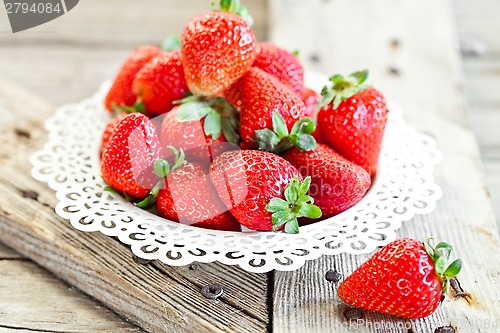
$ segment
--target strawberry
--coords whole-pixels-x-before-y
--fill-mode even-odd
[[[303,89],[304,83],[304,70],[296,55],[285,50],[271,43],[263,43],[258,45],[257,50],[257,56],[254,62],[253,66],[258,68],[272,75],[296,93],[300,95]]]
[[[283,154],[284,158],[297,168],[303,177],[311,176],[311,185],[309,191],[309,195],[314,198],[314,202],[321,210],[325,218],[333,216],[351,207],[359,201],[365,194],[370,187],[371,181],[369,174],[362,168],[346,160],[331,148],[323,144],[317,144],[316,150],[307,152],[294,147]]]
[[[133,91],[137,96],[138,99],[143,102],[148,115],[154,117],[162,114],[171,110],[174,105],[173,102],[183,98],[189,92],[187,86],[184,76],[181,53],[180,51],[171,51],[169,52],[163,52],[142,67],[138,72],[133,82]]]
[[[452,248],[449,244],[441,242],[434,248],[429,244],[424,244],[417,240],[407,238],[397,240],[385,246],[357,269],[354,273],[341,283],[338,289],[338,294],[341,299],[348,304],[365,309],[410,319],[423,318],[433,313],[441,302],[443,294],[447,292],[449,280],[458,274],[462,265],[460,258],[448,264]]]
[[[306,107],[306,112],[305,116],[308,117],[315,118],[316,108],[317,105],[321,98],[319,94],[315,91],[309,88],[305,88],[302,90],[301,97],[302,95],[302,100]]]
[[[161,49],[155,46],[147,45],[146,46],[142,46],[136,49],[130,54],[122,65],[105,99],[105,106],[110,112],[114,111],[114,106],[132,106],[136,101],[136,95],[132,89],[132,83],[138,71],[148,62],[161,53]]]
[[[170,220],[203,228],[232,231],[241,231],[240,225],[228,211],[221,201],[211,183],[208,174],[204,169],[203,165],[196,163],[189,163],[171,172],[165,180],[165,189],[160,190],[157,199],[157,209],[159,215]]]
[[[195,96],[191,96],[183,100],[181,104],[173,109],[165,115],[161,125],[161,142],[163,147],[172,146],[184,150],[188,160],[203,163],[210,163],[215,157],[228,150],[236,149],[239,142],[239,136],[237,132],[238,124],[238,117],[237,110],[220,97],[205,100]]]
[[[282,229],[288,233],[298,233],[298,218],[304,216],[315,218],[320,217],[321,211],[313,203],[313,199],[306,195],[310,182],[309,178],[301,182],[302,178],[297,170],[288,162],[277,155],[268,152],[255,150],[228,151],[216,158],[212,165],[210,177],[214,186],[222,201],[229,209],[233,216],[243,225],[253,230],[274,231]]]
[[[115,129],[121,121],[123,118],[127,116],[127,113],[120,113],[114,117],[108,122],[102,135],[100,152],[101,156],[105,149]]]
[[[103,179],[107,182],[109,186],[118,191],[123,192],[135,198],[141,198],[146,197],[156,180],[151,168],[153,164],[159,157],[161,149],[154,124],[145,115],[138,113],[130,113],[121,119],[110,137],[102,155],[101,166],[101,172]]]
[[[332,88],[323,88],[321,106],[318,116],[318,123],[322,130],[325,142],[350,161],[361,166],[369,172],[371,176],[375,176],[388,112],[384,98],[380,92],[373,88],[369,88],[362,85],[368,76],[368,71],[362,71],[351,74],[346,79],[340,75],[331,76]]]
[[[255,38],[246,20],[234,13],[241,13],[245,10],[235,1],[227,1],[221,0],[221,11],[198,15],[189,21],[183,31],[181,48],[182,50],[184,70],[188,87],[193,94],[207,96],[214,95],[225,90],[235,81],[245,74],[250,68],[256,56]]]
[[[304,103],[288,88],[271,75],[257,68],[253,68],[232,86],[225,94],[228,101],[240,109],[240,133],[242,141],[248,146],[253,148],[257,146],[255,131],[260,130],[273,128],[273,111],[276,110],[283,118],[287,129],[291,130],[293,126],[296,122],[304,117],[306,110]]]

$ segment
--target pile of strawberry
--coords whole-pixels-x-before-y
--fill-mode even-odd
[[[368,75],[364,70],[345,77],[336,74],[330,78],[331,84],[319,94],[304,86],[303,68],[295,55],[270,43],[256,43],[247,11],[237,0],[221,0],[220,9],[194,17],[185,26],[181,40],[169,39],[160,48],[155,46],[140,46],[125,60],[106,97],[105,106],[114,116],[105,129],[102,140],[101,173],[110,188],[120,193],[140,207],[155,209],[159,215],[173,221],[211,229],[239,231],[242,225],[252,230],[298,232],[299,224],[312,222],[331,217],[355,205],[367,192],[375,175],[388,111],[383,97],[376,89],[363,85]]]

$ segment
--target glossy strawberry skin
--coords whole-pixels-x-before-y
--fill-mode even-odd
[[[308,194],[314,198],[314,203],[322,210],[323,218],[331,217],[340,213],[351,207],[361,200],[371,186],[371,180],[369,174],[362,168],[346,160],[331,148],[323,144],[318,144],[316,150],[307,152],[294,147],[283,154],[283,158],[289,161],[293,166],[297,168],[303,177],[311,176],[311,185]]]
[[[147,45],[146,46],[142,46],[134,50],[127,58],[124,62],[115,78],[111,87],[105,99],[105,106],[108,111],[113,111],[113,104],[120,106],[131,106],[136,102],[137,98],[132,89],[132,85],[137,72],[147,63],[161,53],[161,49],[155,46]]]
[[[316,114],[316,107],[320,99],[321,98],[319,94],[313,90],[309,88],[304,88],[301,93],[303,103],[304,103],[306,108],[306,112],[305,116],[311,118],[315,118]]]
[[[257,48],[257,56],[254,62],[253,66],[262,70],[273,76],[296,93],[300,95],[304,86],[304,69],[295,55],[271,43],[260,43]]]
[[[121,120],[127,116],[127,114],[125,113],[121,113],[111,119],[106,126],[104,131],[102,135],[100,152],[101,156],[105,149],[115,129],[121,121]]]
[[[147,196],[156,183],[157,180],[152,167],[155,161],[160,157],[161,149],[155,126],[145,115],[137,113],[132,113],[126,115],[119,123],[112,134],[102,155],[101,166],[101,173],[103,178],[107,184],[116,190],[126,193],[135,198],[143,198]]]
[[[162,146],[165,152],[168,152],[168,146],[173,146],[179,149],[183,149],[188,161],[210,164],[215,157],[230,149],[238,149],[236,145],[232,145],[228,143],[222,132],[216,140],[211,136],[204,135],[204,118],[200,120],[185,122],[179,122],[176,118],[178,107],[175,107],[165,115],[161,124],[161,131],[160,138]]]
[[[179,51],[171,51],[169,52],[163,52],[146,64],[142,68],[137,74],[133,82],[133,90],[139,100],[143,102],[147,111],[147,115],[152,117],[160,115],[169,111],[173,108],[174,102],[183,98],[189,92],[184,75],[181,52]]]
[[[272,112],[276,109],[284,119],[289,131],[295,122],[304,117],[306,110],[304,103],[298,98],[294,92],[284,85],[271,75],[257,68],[252,68],[249,72],[234,84],[229,90],[225,92],[225,96],[228,101],[240,109],[240,133],[242,140],[248,147],[255,148],[255,131],[267,128],[272,129]]]
[[[318,116],[318,123],[323,132],[323,137],[327,144],[333,148],[351,162],[361,166],[370,173],[372,177],[376,175],[378,160],[381,148],[382,139],[387,119],[387,111],[386,103],[382,94],[373,88],[369,88],[341,102],[337,109],[333,109],[332,103],[320,109]]]
[[[196,163],[189,163],[175,170],[169,175],[165,181],[165,188],[160,191],[157,198],[157,209],[159,215],[170,220],[198,227],[218,230],[235,231],[241,231],[241,226],[222,203],[211,183],[207,171],[203,165]]]
[[[421,242],[413,239],[399,239],[385,246],[357,269],[354,273],[341,283],[338,289],[338,295],[347,304],[369,310],[411,319],[422,318],[432,314],[440,303],[442,296],[442,283],[435,270],[433,261],[426,252]]]
[[[296,168],[279,156],[268,152],[253,150],[242,150],[240,151],[229,151],[216,158],[212,165],[210,176],[212,182],[223,202],[229,209],[232,215],[243,225],[253,230],[272,231],[272,224],[271,213],[264,209],[272,198],[284,198],[284,190],[295,175],[299,180],[303,180]]]
[[[235,81],[245,74],[250,68],[256,56],[255,38],[250,28],[245,20],[236,14],[221,12],[214,12],[198,15],[188,22],[182,36],[182,50],[184,70],[188,86],[192,94],[208,96],[214,95],[225,90]]]

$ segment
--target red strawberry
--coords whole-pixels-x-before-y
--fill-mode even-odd
[[[316,150],[307,152],[294,147],[287,151],[282,157],[287,160],[295,167],[297,168],[303,177],[311,176],[311,185],[308,194],[314,198],[314,202],[322,211],[324,217],[331,217],[351,207],[359,201],[365,194],[370,187],[371,181],[369,174],[362,168],[346,160],[331,148],[323,144],[317,144]]]
[[[123,64],[114,80],[114,81],[105,99],[105,106],[109,111],[113,111],[113,106],[132,106],[136,101],[136,95],[132,90],[132,83],[138,71],[148,62],[162,52],[157,46],[145,45],[147,46],[142,46],[134,50],[128,57]]]
[[[309,185],[309,179],[299,183],[302,178],[297,170],[288,162],[277,155],[263,151],[251,150],[225,152],[213,162],[210,176],[213,184],[223,202],[237,220],[243,225],[251,229],[268,231],[277,230],[284,227],[286,233],[298,233],[298,225],[297,218],[302,216],[319,217],[322,213],[317,207],[311,204],[310,198],[306,196]]]
[[[302,100],[306,107],[306,112],[305,116],[312,118],[315,118],[316,111],[316,107],[320,99],[321,98],[319,94],[313,90],[309,88],[304,88],[302,91]]]
[[[332,85],[331,89],[324,88],[322,93],[323,97],[321,108],[318,115],[318,123],[323,132],[323,137],[327,144],[352,162],[363,167],[371,176],[375,176],[388,112],[384,98],[380,92],[373,88],[367,88],[362,85],[368,76],[368,71],[360,71],[352,74],[346,78],[336,74],[330,78]]]
[[[258,54],[254,62],[253,66],[258,68],[272,75],[296,93],[300,95],[303,89],[304,83],[304,70],[297,57],[293,54],[277,46],[270,43],[263,43],[258,45]]]
[[[101,146],[100,150],[101,156],[104,151],[115,129],[121,121],[121,120],[127,116],[127,113],[120,113],[117,115],[108,122],[102,135]]]
[[[152,164],[159,158],[161,149],[154,124],[145,115],[138,113],[127,114],[119,123],[110,138],[102,156],[101,165],[101,170],[102,176],[109,186],[118,191],[126,193],[131,196],[137,198],[142,198],[148,195],[150,189],[154,186],[156,179],[152,169]]]
[[[172,146],[184,150],[187,160],[203,163],[210,163],[217,156],[221,154],[225,151],[238,148],[239,137],[237,133],[238,124],[237,121],[237,111],[222,98],[216,98],[205,101],[203,101],[196,97],[189,97],[187,102],[176,107],[166,114],[161,125],[161,142],[163,147]],[[234,145],[228,142],[227,136]]]
[[[166,179],[165,184],[165,189],[160,190],[157,199],[157,207],[159,215],[170,220],[203,228],[232,231],[241,231],[240,225],[228,211],[221,201],[211,183],[208,175],[201,164],[193,163],[189,163],[171,172]]]
[[[306,110],[304,103],[291,90],[269,74],[257,68],[252,68],[249,72],[234,84],[225,94],[228,101],[240,109],[240,133],[242,141],[248,146],[253,148],[257,146],[255,140],[255,130],[273,129],[273,111],[276,110],[284,119],[287,129],[291,130],[293,125],[300,119],[304,117]]]
[[[199,15],[190,20],[184,29],[182,37],[182,50],[184,70],[188,86],[192,94],[208,96],[214,95],[225,90],[235,81],[245,74],[251,66],[256,56],[255,38],[248,23],[241,17],[227,11],[241,12],[241,7],[231,5],[229,6],[221,6],[223,11]],[[228,1],[220,1],[223,3]]]
[[[348,304],[365,309],[410,319],[423,318],[433,313],[441,302],[443,291],[446,293],[450,279],[457,275],[461,268],[460,258],[448,265],[449,258],[452,248],[449,244],[441,242],[435,248],[416,240],[406,238],[395,241],[385,246],[357,269],[354,273],[341,283],[338,289],[338,294],[341,299]]]
[[[181,53],[180,51],[172,51],[168,52],[163,52],[145,65],[137,74],[133,82],[133,90],[139,100],[143,102],[149,116],[155,116],[160,115],[171,110],[173,106],[174,101],[184,98],[188,91],[187,85],[184,76]]]

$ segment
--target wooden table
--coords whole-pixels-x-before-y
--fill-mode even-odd
[[[348,321],[344,315],[345,307],[336,295],[336,285],[326,281],[323,276],[328,269],[336,269],[346,276],[370,256],[342,255],[322,258],[309,262],[299,271],[253,274],[219,264],[198,264],[176,268],[157,263],[142,265],[134,262],[128,249],[112,239],[99,234],[84,234],[72,229],[52,211],[56,201],[53,191],[30,178],[28,156],[42,146],[47,136],[41,124],[54,110],[54,105],[77,101],[91,94],[102,81],[111,77],[128,51],[139,44],[156,42],[168,33],[179,33],[183,22],[205,7],[206,1],[198,0],[182,7],[174,0],[110,1],[85,0],[65,16],[38,28],[14,35],[9,32],[4,12],[0,9],[0,74],[10,80],[0,80],[0,240],[18,252],[0,245],[0,332],[20,331],[61,332],[139,332],[143,329],[156,332],[208,331],[263,332],[433,332],[436,327],[450,325],[462,332],[494,332],[486,323],[500,322],[498,289],[499,249],[498,233],[484,181],[477,143],[467,124],[459,56],[454,44],[454,27],[450,1],[343,0],[329,1],[270,0],[247,1],[256,19],[255,29],[260,40],[268,38],[287,48],[301,50],[301,58],[307,69],[331,73],[339,71],[345,73],[364,67],[371,69],[371,79],[391,101],[401,106],[409,123],[435,137],[445,157],[434,175],[446,194],[433,214],[412,219],[398,231],[398,236],[425,239],[430,235],[451,242],[466,264],[459,283],[471,296],[447,299],[434,315],[412,322],[362,311],[363,321]],[[221,284],[226,292],[218,302],[211,302],[200,294],[201,287],[211,283]],[[11,82],[19,83],[39,95],[41,100]],[[399,325],[408,325],[411,330],[402,330]],[[381,323],[385,323],[383,330],[376,330]]]

